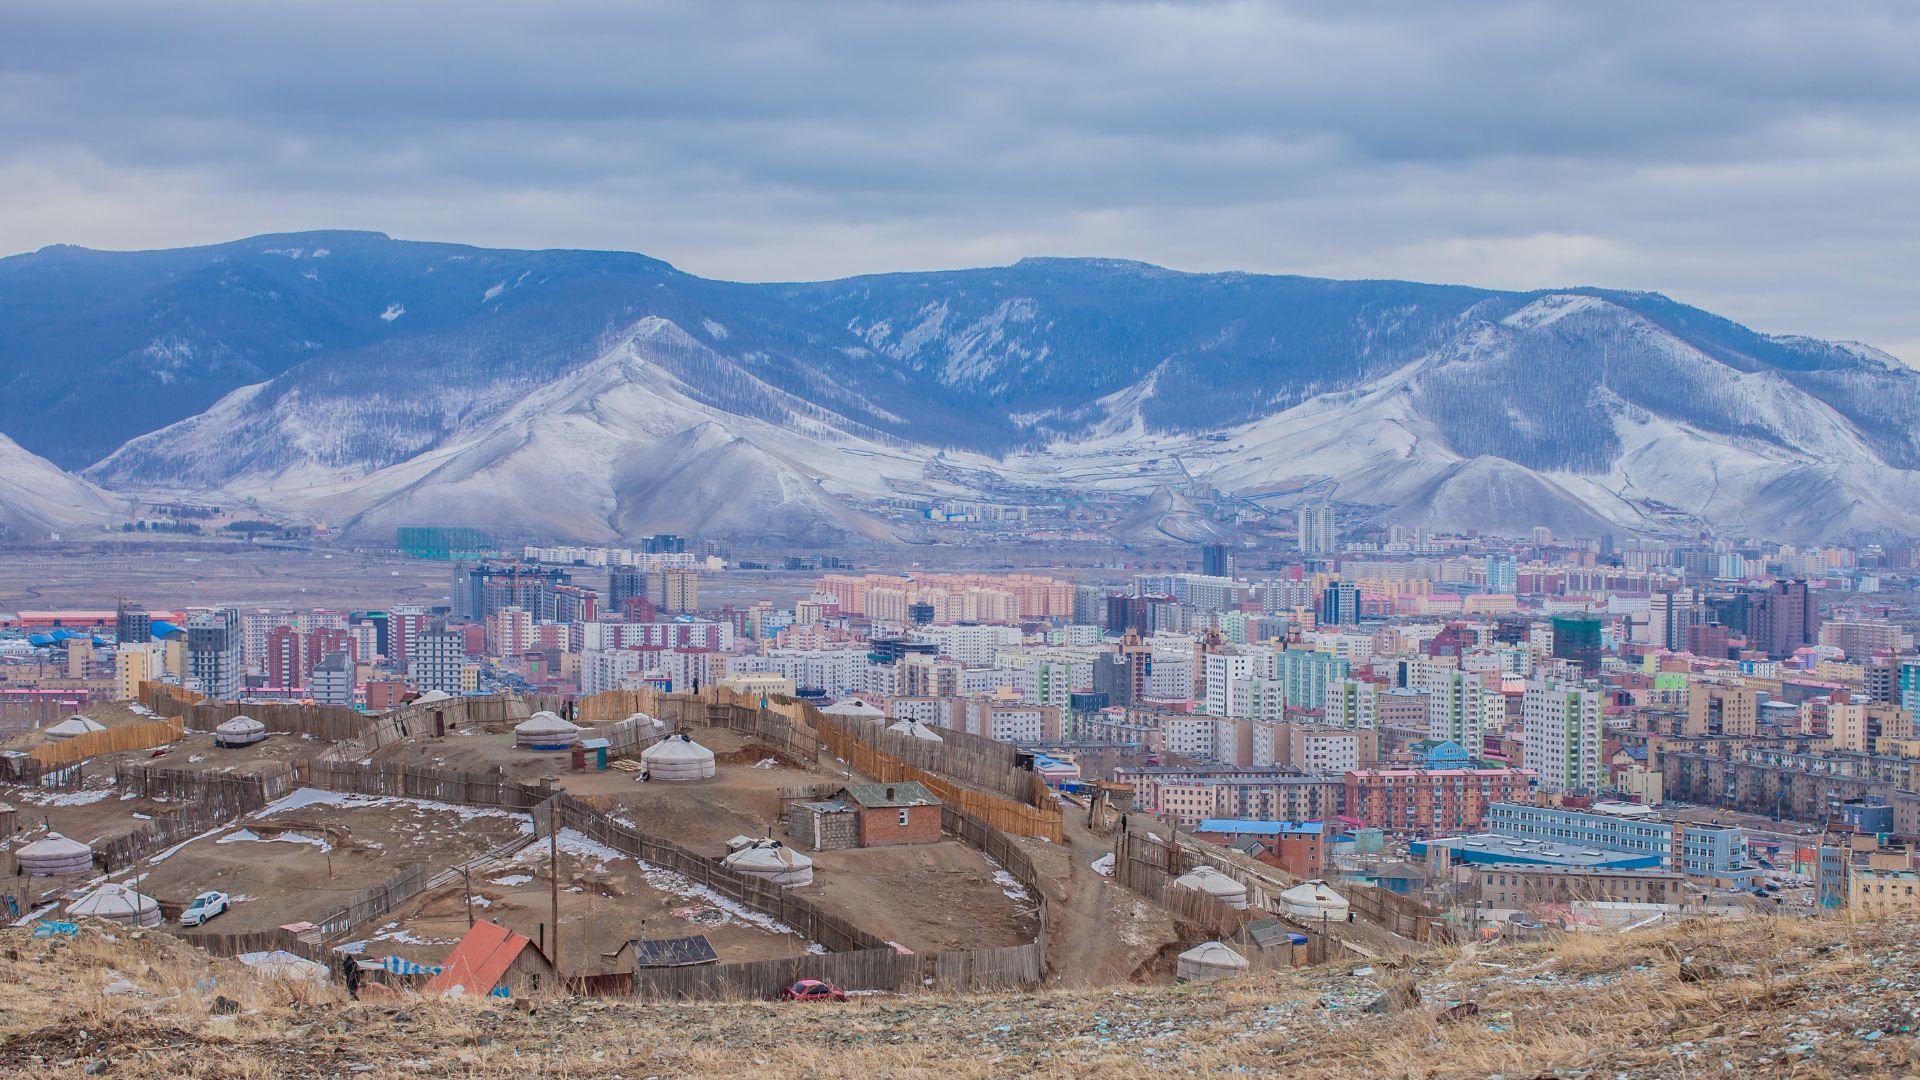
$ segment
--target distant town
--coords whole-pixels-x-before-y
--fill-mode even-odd
[[[1163,546],[1136,565],[981,570],[865,567],[859,554],[789,556],[746,572],[724,544],[659,533],[630,548],[502,544],[473,529],[401,528],[385,556],[447,583],[443,601],[358,610],[184,603],[178,595],[126,595],[101,566],[98,604],[0,616],[0,815],[8,919],[55,924],[85,915],[162,926],[221,955],[283,955],[334,978],[403,987],[440,981],[467,949],[512,954],[482,990],[774,995],[809,977],[831,989],[897,992],[931,978],[954,988],[1215,978],[1254,968],[1309,966],[1464,941],[1524,941],[1689,920],[1913,909],[1920,901],[1912,844],[1920,835],[1920,664],[1912,545],[1821,546],[1435,534],[1403,528],[1347,539],[1332,507],[1306,506],[1287,544]]]

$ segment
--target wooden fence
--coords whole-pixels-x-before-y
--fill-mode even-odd
[[[622,826],[575,798],[561,793],[552,796],[563,828],[571,828],[641,862],[677,872],[684,877],[750,909],[772,917],[835,953],[888,947],[886,942],[785,888],[732,870],[670,841]]]
[[[230,823],[245,814],[258,810],[293,786],[291,769],[282,774],[247,775],[123,765],[114,768],[115,789],[177,803],[157,812],[153,822],[123,836],[93,842],[95,863],[110,872],[124,867],[154,851],[173,846]]]
[[[947,804],[952,805],[1004,832],[1047,839],[1053,842],[1064,842],[1064,820],[1059,808],[1041,809],[994,795],[974,791],[901,761],[832,726],[823,726],[820,732],[823,743],[857,771],[881,783],[908,781],[920,782]]]
[[[245,954],[282,950],[332,968],[335,959],[326,948],[303,940],[292,932],[276,928],[262,931],[227,933],[174,928],[170,931],[196,947],[218,956],[231,958]]]
[[[185,727],[178,719],[172,719],[122,725],[79,735],[35,747],[28,753],[46,769],[58,768],[73,764],[102,753],[152,748],[176,741],[185,733]]]
[[[1045,944],[1040,942],[1008,947],[940,952],[934,959],[933,970],[934,985],[941,990],[970,991],[1018,989],[1036,986],[1044,976]]]
[[[1229,937],[1237,933],[1249,917],[1246,910],[1235,908],[1202,891],[1177,887],[1171,883],[1188,868],[1177,845],[1136,832],[1116,836],[1113,879],[1124,887],[1145,897],[1168,911],[1177,921],[1192,924],[1217,937]]]
[[[1447,941],[1450,933],[1443,916],[1431,906],[1413,898],[1399,895],[1378,887],[1355,883],[1345,883],[1340,886],[1340,892],[1347,898],[1352,909],[1361,917],[1403,938],[1422,943]]]
[[[713,1000],[718,999],[778,999],[786,986],[801,978],[823,979],[844,989],[907,992],[918,988],[921,982],[921,958],[886,947],[847,952],[675,968],[639,968],[627,979],[627,992],[649,999]]]
[[[386,764],[360,764],[315,757],[300,763],[296,770],[307,785],[328,790],[374,796],[387,796],[530,811],[550,795],[544,784],[525,784],[498,773],[470,773]]]
[[[349,934],[355,927],[383,915],[425,890],[430,876],[426,865],[416,865],[405,869],[383,882],[353,897],[339,910],[328,916],[313,920],[323,941],[330,941]]]

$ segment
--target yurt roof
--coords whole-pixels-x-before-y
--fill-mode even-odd
[[[824,714],[856,717],[881,718],[885,716],[884,711],[866,703],[862,698],[851,698],[844,701],[837,702],[820,710]]]
[[[1342,895],[1330,888],[1325,881],[1315,879],[1282,891],[1280,895],[1283,901],[1299,904],[1321,904],[1335,906],[1345,906],[1349,903]]]
[[[749,867],[773,869],[804,869],[813,866],[813,860],[804,853],[785,845],[746,848],[734,853],[723,860],[726,864],[736,867]]]
[[[154,910],[158,907],[157,900],[121,885],[110,883],[101,886],[73,903],[67,910],[70,915],[127,916]]]
[[[550,711],[539,711],[514,728],[516,735],[563,734],[578,733],[582,729]]]
[[[434,689],[428,691],[413,699],[413,704],[428,703],[451,699],[453,695],[441,690]]]
[[[625,722],[631,724],[639,724],[651,726],[663,726],[661,721],[647,713],[641,712],[636,712],[625,718]]]
[[[50,833],[45,837],[24,846],[18,850],[17,855],[32,858],[41,858],[68,857],[91,854],[91,849],[88,845],[68,838],[58,833]]]
[[[220,734],[249,734],[264,731],[264,726],[261,722],[243,714],[234,717],[217,726],[216,732]]]
[[[1179,959],[1197,963],[1203,963],[1217,966],[1248,967],[1248,961],[1239,954],[1219,941],[1208,941],[1180,954]]]
[[[916,738],[932,741],[944,741],[941,736],[926,725],[916,720],[908,718],[900,718],[888,726],[888,730],[910,735]]]
[[[642,751],[642,760],[646,762],[702,762],[714,760],[712,751],[686,736],[682,735],[662,740]]]
[[[1210,866],[1203,865],[1190,871],[1176,879],[1174,884],[1182,887],[1199,889],[1216,894],[1244,893],[1246,887],[1241,883]]]
[[[79,714],[75,714],[45,730],[50,734],[71,735],[76,735],[105,730],[105,725],[99,723]]]

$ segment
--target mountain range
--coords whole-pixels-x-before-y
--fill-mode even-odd
[[[613,542],[656,530],[825,542],[902,538],[876,511],[882,500],[997,498],[1054,501],[1078,491],[1141,497],[1127,535],[1186,540],[1219,533],[1222,521],[1190,502],[1269,512],[1327,498],[1380,522],[1516,533],[1541,524],[1566,534],[1689,534],[1705,528],[1798,541],[1920,530],[1920,373],[1867,346],[1761,333],[1657,294],[1586,288],[1509,292],[1456,286],[1226,273],[1194,275],[1116,259],[1027,259],[1008,267],[760,285],[706,280],[641,255],[613,252],[492,250],[351,232],[309,232],[177,250],[108,253],[63,245],[0,260],[0,529],[19,537],[111,521],[127,496],[237,499],[376,539],[398,524],[473,524],[503,536]]]

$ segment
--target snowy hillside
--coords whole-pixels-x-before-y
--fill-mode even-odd
[[[1865,346],[1759,333],[1655,294],[1578,289],[1523,294],[1400,282],[1182,273],[1116,260],[1032,259],[1002,268],[761,286],[703,280],[637,254],[490,250],[319,232],[167,252],[101,253],[63,247],[0,261],[0,431],[107,488],[248,496],[372,533],[402,522],[462,522],[523,535],[609,539],[657,529],[810,538],[886,536],[848,504],[907,491],[963,497],[979,489],[1110,490],[1148,500],[1128,530],[1195,532],[1205,518],[1151,498],[1202,483],[1262,506],[1289,506],[1301,490],[1378,508],[1380,520],[1505,531],[1689,531],[1705,524],[1793,540],[1888,529],[1920,533],[1920,374]]]

